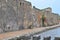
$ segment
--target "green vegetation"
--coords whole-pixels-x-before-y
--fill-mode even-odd
[[[44,27],[45,26],[44,21],[45,21],[45,17],[46,16],[42,15],[42,26]]]

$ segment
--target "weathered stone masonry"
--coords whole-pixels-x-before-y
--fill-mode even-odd
[[[49,7],[41,10],[37,8],[33,7],[32,9],[32,4],[30,2],[23,0],[0,0],[0,33],[7,32],[20,30],[25,29],[30,27],[28,26],[32,26],[33,28],[36,27],[42,27],[42,22],[41,18],[43,14],[46,16],[47,22],[44,23],[51,25],[59,23],[57,22],[60,18],[60,16],[56,14],[52,13],[52,9],[50,8]],[[46,26],[48,26],[47,24]]]

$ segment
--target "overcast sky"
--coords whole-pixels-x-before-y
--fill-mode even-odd
[[[35,6],[40,9],[47,8],[47,7],[51,7],[54,13],[56,13],[60,14],[60,0],[27,0],[31,2],[33,6]]]

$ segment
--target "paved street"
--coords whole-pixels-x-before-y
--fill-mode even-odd
[[[60,25],[55,25],[53,26],[47,27],[43,27],[31,29],[25,29],[20,31],[10,32],[5,33],[1,34],[0,35],[0,40],[12,38],[22,36],[30,34],[28,35],[33,34],[40,32],[46,31],[51,29],[59,27]]]

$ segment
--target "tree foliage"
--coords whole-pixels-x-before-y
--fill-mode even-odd
[[[45,21],[45,17],[46,16],[42,15],[42,26],[44,27],[45,26],[44,21]]]

